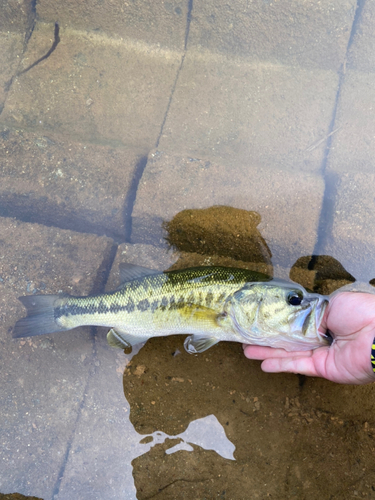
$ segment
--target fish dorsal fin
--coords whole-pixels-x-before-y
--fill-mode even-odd
[[[211,347],[219,342],[219,340],[215,338],[211,337],[200,337],[193,335],[186,337],[184,342],[184,346],[186,351],[190,354],[194,354],[201,353],[205,351]]]
[[[156,274],[160,274],[160,271],[128,263],[120,263],[119,266],[120,278],[121,284],[150,275]]]

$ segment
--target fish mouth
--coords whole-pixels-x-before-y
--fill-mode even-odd
[[[309,326],[310,328],[310,324],[312,317],[312,311],[308,314],[307,314],[305,318],[301,330],[302,328],[302,333],[305,338],[308,332]]]
[[[319,331],[319,328],[323,318],[326,308],[328,304],[328,300],[324,298],[318,298],[314,300],[315,304],[312,304],[312,308],[310,312],[305,317],[301,328],[303,336],[307,338],[317,337],[322,343],[326,343],[327,336],[323,333]]]
[[[325,313],[327,307],[329,303],[329,300],[325,298],[321,298],[319,302],[316,307],[315,315],[316,331],[319,338],[321,340],[326,344],[331,344],[332,342],[332,336],[325,333],[322,333],[319,329]]]

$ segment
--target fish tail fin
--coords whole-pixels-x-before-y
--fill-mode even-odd
[[[20,297],[18,298],[27,309],[27,316],[19,320],[15,325],[13,331],[13,338],[27,337],[51,333],[65,330],[67,329],[56,323],[54,312],[54,308],[60,304],[58,302],[61,297],[57,295],[33,295]]]

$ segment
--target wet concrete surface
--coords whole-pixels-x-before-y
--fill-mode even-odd
[[[204,160],[193,157],[175,155],[166,151],[158,150],[151,153],[139,185],[132,215],[133,222],[131,240],[135,243],[149,243],[159,246],[163,246],[165,234],[162,230],[163,220],[170,220],[178,213],[187,209],[207,208],[216,205],[221,205],[259,212],[261,220],[258,229],[267,241],[273,257],[273,263],[291,267],[299,256],[313,253],[316,240],[316,236],[323,199],[324,187],[323,177],[316,173],[288,171],[280,168],[267,168],[251,163],[228,167],[215,161]],[[298,183],[298,194],[295,193],[295,183]],[[212,233],[216,232],[212,218]],[[246,217],[242,223],[248,225]],[[294,231],[298,225],[298,232]]]
[[[275,63],[268,60],[236,57],[227,58],[219,54],[201,52],[193,49],[187,52],[178,78],[174,94],[158,146],[160,150],[174,151],[197,158],[214,159],[231,169],[238,167],[264,168],[269,172],[272,168],[305,172],[318,172],[326,149],[323,142],[310,149],[316,142],[325,137],[330,124],[338,83],[338,76],[336,71]]]
[[[21,220],[78,231],[112,236],[118,240],[125,240],[130,224],[129,202],[134,193],[133,179],[143,161],[142,156],[133,149],[102,146],[58,139],[54,137],[24,132],[4,127],[0,132],[0,155],[2,168],[0,174],[1,215],[16,217]]]
[[[45,131],[58,133],[90,142],[132,146],[137,149],[146,152],[155,144],[169,102],[169,98],[183,53],[129,42],[125,44],[120,38],[113,38],[91,32],[82,32],[66,28],[60,28],[60,41],[52,54],[29,71],[16,77],[9,91],[0,121],[14,128],[18,127],[40,133]],[[47,53],[53,42],[54,24],[38,23],[33,32],[24,55],[21,71]]]
[[[107,346],[104,329],[84,329],[13,341],[11,328],[25,312],[17,296],[36,293],[87,294],[117,288],[119,281],[118,263],[129,262],[161,270],[203,265],[244,267],[298,282],[314,291],[327,294],[342,286],[372,288],[374,253],[372,224],[375,205],[373,194],[372,33],[375,28],[371,2],[334,2],[329,5],[287,2],[154,2],[75,3],[54,4],[45,0],[36,3],[0,2],[0,242],[1,448],[0,491],[56,500],[178,498],[276,499],[375,498],[375,386],[341,386],[322,380],[284,374],[263,374],[258,362],[245,360],[240,343],[222,343],[196,357],[183,350],[183,336],[152,339],[127,353]],[[28,69],[53,48],[50,55]],[[54,31],[59,24],[58,44]]]
[[[11,334],[15,319],[24,315],[24,309],[16,297],[32,293],[56,293],[63,290],[67,293],[80,295],[91,293],[99,288],[103,279],[101,275],[102,266],[108,264],[113,244],[111,239],[32,224],[27,224],[8,218],[0,218],[2,256],[0,265],[1,283],[1,387],[2,423],[1,427],[2,463],[0,483],[3,492],[15,490],[26,492],[37,489],[42,497],[51,497],[65,459],[67,443],[74,430],[90,372],[95,365],[95,350],[90,329],[61,336],[35,337],[14,341]]]
[[[334,1],[329,4],[312,2],[307,5],[294,0],[290,1],[270,2],[239,0],[235,6],[224,2],[199,2],[194,5],[189,41],[189,46],[205,49],[215,53],[223,53],[233,57],[233,53],[258,60],[278,61],[291,66],[309,67],[338,70],[344,60],[357,5],[354,1]],[[368,5],[369,18],[371,14],[371,6]],[[367,30],[371,29],[371,23]]]

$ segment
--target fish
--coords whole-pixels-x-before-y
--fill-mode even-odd
[[[119,267],[121,285],[112,292],[80,297],[65,295],[31,295],[18,298],[27,309],[27,316],[16,322],[13,333],[14,338],[33,336],[68,330],[87,325],[108,327],[107,341],[111,346],[125,349],[146,341],[150,338],[179,334],[189,334],[183,345],[189,354],[201,353],[221,341],[230,341],[281,348],[290,351],[310,350],[330,344],[331,338],[319,329],[328,301],[326,296],[308,292],[300,284],[271,278],[261,273],[239,268],[213,267],[199,267],[163,272],[123,262]]]

